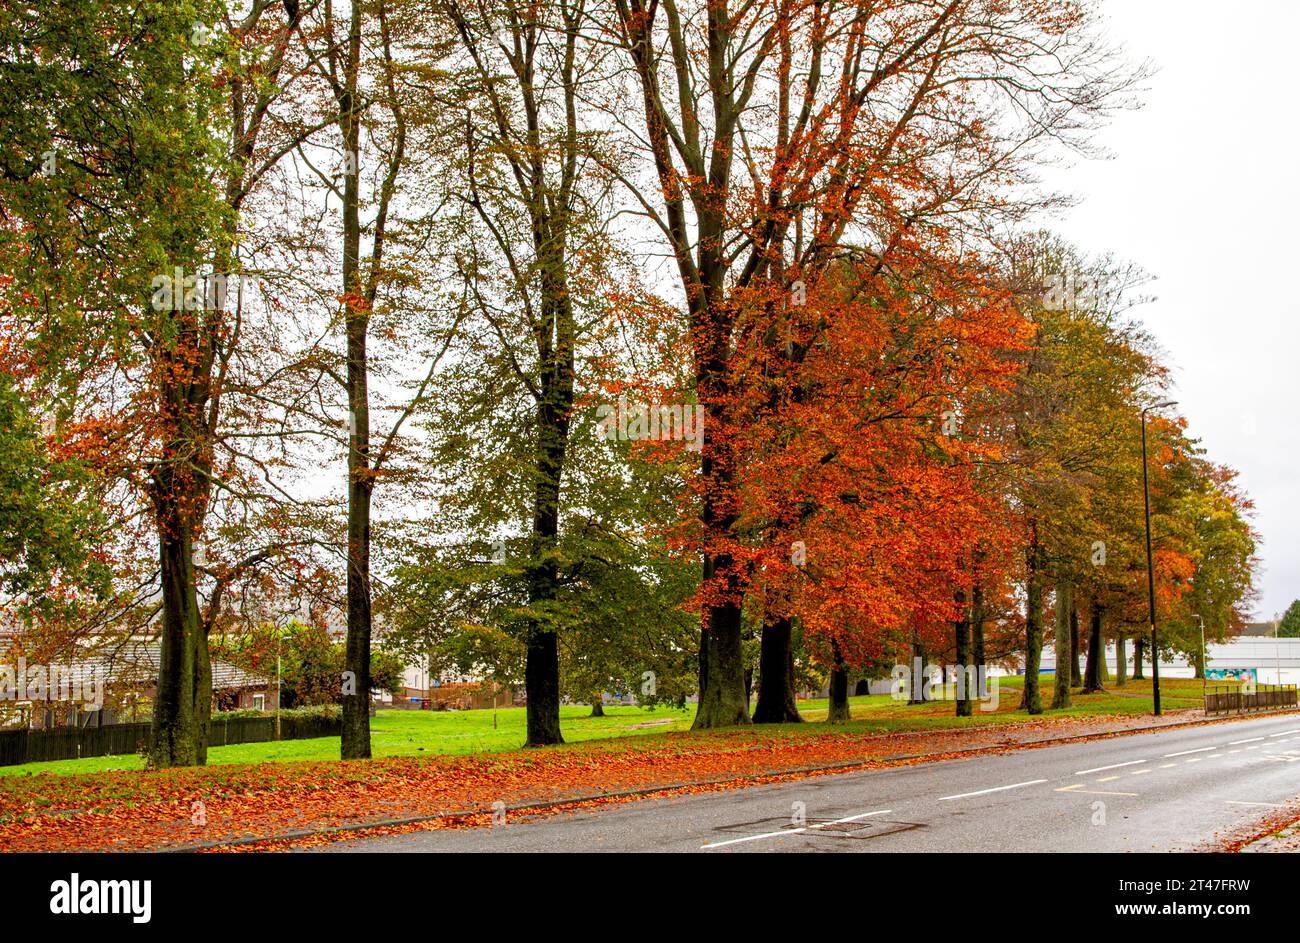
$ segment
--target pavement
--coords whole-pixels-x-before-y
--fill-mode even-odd
[[[1220,724],[1187,727],[894,768],[815,776],[791,782],[615,804],[544,816],[515,817],[493,827],[444,829],[337,842],[314,850],[325,852],[693,852],[711,854],[746,852],[1137,852],[1190,850],[1281,811],[1300,795],[1300,714],[1279,714]]]

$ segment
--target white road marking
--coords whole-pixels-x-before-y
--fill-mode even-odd
[[[1096,780],[1096,782],[1101,783],[1108,782],[1120,778],[1119,775],[1112,775],[1114,776],[1103,777]]]
[[[1218,748],[1214,747],[1207,747],[1198,749],[1165,754],[1165,758],[1170,758],[1190,755],[1193,754],[1212,751]]]
[[[1275,738],[1289,735],[1291,734],[1300,733],[1300,730],[1288,730],[1290,731],[1285,731],[1275,734],[1268,736],[1271,738]]]
[[[1035,780],[962,794],[944,797],[939,798],[937,801],[946,801],[977,796],[1003,791],[1046,782],[1046,779],[1037,779]]]
[[[1256,742],[1264,740],[1264,737],[1257,737],[1229,742],[1229,745],[1237,745]]]
[[[1128,792],[1089,790],[1079,790],[1077,794],[1100,795],[1115,796],[1136,797],[1140,794]]]
[[[1157,768],[1162,769],[1174,768],[1177,764],[1170,763],[1168,764],[1162,764]]]
[[[1122,763],[1114,764],[1106,766],[1088,769],[1081,771],[1077,771],[1074,775],[1082,775],[1135,765],[1139,765],[1148,762],[1147,760],[1139,760]]]
[[[1143,770],[1133,771],[1128,775],[1139,775],[1148,774],[1154,771],[1150,769],[1145,769]]]
[[[1135,797],[1140,794],[1128,792],[1115,792],[1109,791],[1089,790],[1082,788],[1085,784],[1081,783],[1077,783],[1070,786],[1057,788],[1055,791],[1060,792],[1067,792],[1077,794],[1120,796]]]
[[[831,825],[844,823],[882,814],[887,814],[893,810],[877,810],[872,812],[865,813],[803,827],[753,835],[725,841],[710,843],[702,845],[701,849],[713,848],[780,836],[798,834],[819,829]]]
[[[1280,807],[1280,804],[1275,803],[1253,802],[1229,800],[1225,800],[1225,804],[1231,804],[1247,806],[1269,807],[1273,808]]]

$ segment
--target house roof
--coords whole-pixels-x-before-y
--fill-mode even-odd
[[[1261,637],[1265,636],[1272,637],[1275,631],[1274,623],[1270,622],[1252,622],[1246,624],[1240,636]]]
[[[160,645],[150,642],[132,642],[112,652],[87,654],[74,660],[55,659],[49,667],[63,669],[72,684],[92,682],[98,678],[111,685],[145,687],[156,681],[161,658]],[[212,689],[216,691],[266,687],[270,683],[267,677],[214,658],[211,665]],[[11,638],[0,637],[0,663],[16,667],[17,660]]]

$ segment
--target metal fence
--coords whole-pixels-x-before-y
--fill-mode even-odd
[[[1207,688],[1205,696],[1205,713],[1209,713],[1243,712],[1297,706],[1297,687],[1293,685],[1215,685]]]
[[[23,763],[130,754],[147,750],[152,738],[152,724],[145,722],[82,728],[58,728],[47,730],[0,730],[0,766],[18,765]],[[276,719],[272,717],[213,718],[208,739],[211,747],[276,740]],[[280,741],[341,735],[341,719],[337,717],[311,716],[281,717]]]

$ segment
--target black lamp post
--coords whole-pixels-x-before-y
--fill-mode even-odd
[[[1146,407],[1141,410],[1143,476],[1147,566],[1148,575],[1149,616],[1154,715],[1161,716],[1161,706],[1159,680],[1153,564],[1150,505],[1147,459],[1146,413],[1150,410],[1176,405],[1176,401],[1162,401]]]

